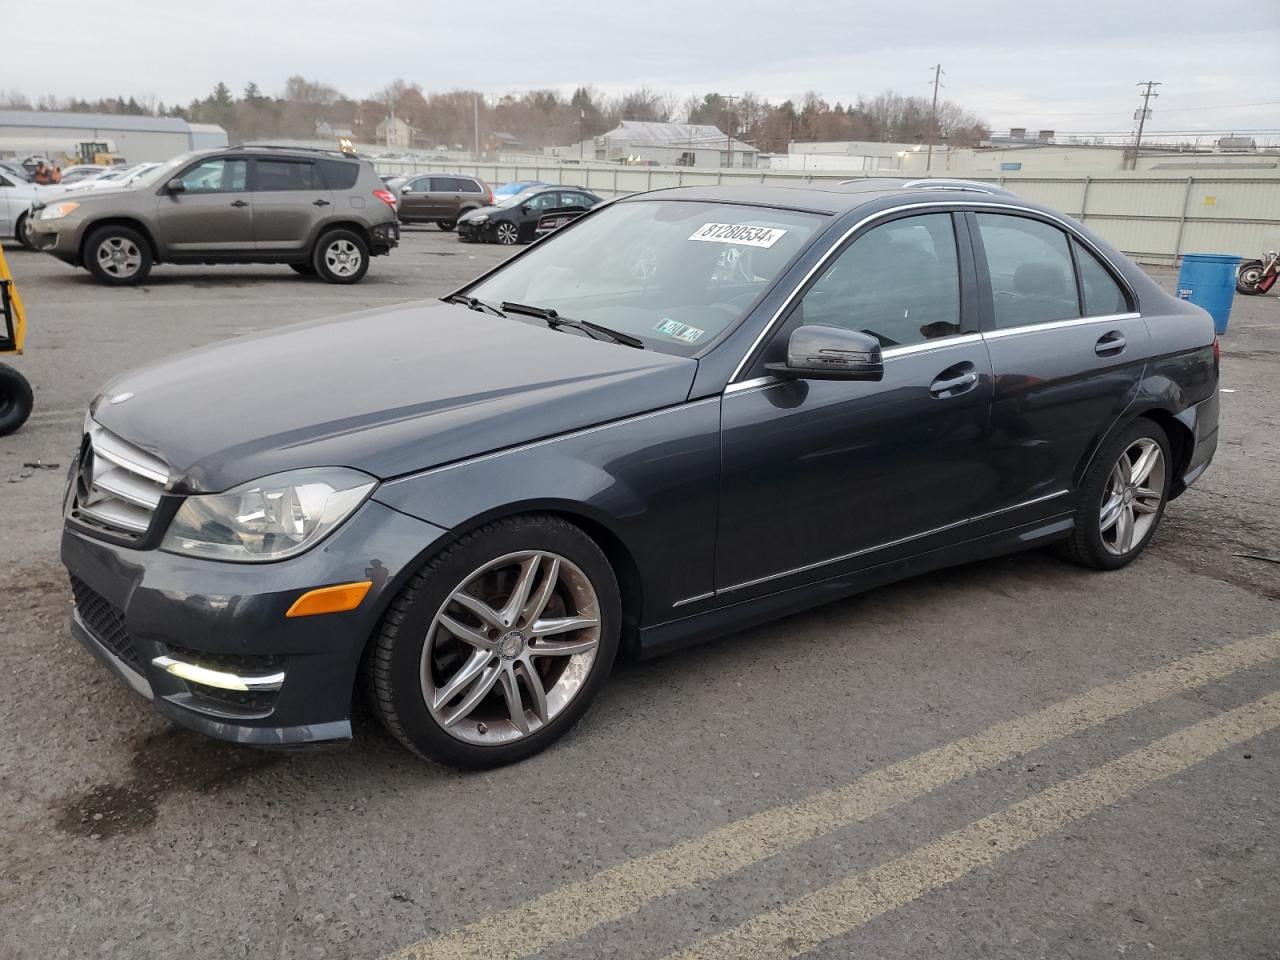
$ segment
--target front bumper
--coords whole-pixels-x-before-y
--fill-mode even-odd
[[[491,225],[489,221],[479,222],[464,220],[459,220],[456,226],[457,234],[460,240],[466,241],[483,240],[487,239],[489,229]]]
[[[288,746],[349,739],[352,695],[361,657],[386,603],[417,564],[418,558],[447,536],[444,530],[369,500],[335,533],[309,552],[274,564],[238,564],[205,560],[105,543],[68,523],[62,538],[62,559],[71,577],[76,600],[70,632],[136,691],[152,700],[160,711],[178,723],[219,739],[262,746]],[[286,619],[285,612],[302,593],[320,586],[371,579],[374,585],[355,611]]]
[[[83,224],[78,217],[73,216],[52,220],[43,220],[36,216],[31,222],[30,238],[33,245],[37,250],[49,253],[73,265],[77,263]]]

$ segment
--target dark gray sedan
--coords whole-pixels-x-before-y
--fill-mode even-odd
[[[399,306],[216,345],[116,380],[93,403],[67,492],[62,553],[76,596],[72,631],[132,686],[178,723],[239,743],[288,745],[349,739],[352,696],[365,689],[388,729],[411,750],[454,764],[479,768],[524,758],[562,736],[599,692],[619,651],[642,658],[940,566],[1049,544],[1088,567],[1113,570],[1133,561],[1153,538],[1167,505],[1208,467],[1217,443],[1218,346],[1207,314],[1166,294],[1125,257],[1069,219],[989,187],[868,180],[832,188],[688,188],[606,203],[441,302]]]

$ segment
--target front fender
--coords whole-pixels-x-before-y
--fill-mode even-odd
[[[373,497],[387,506],[460,534],[499,517],[545,510],[583,519],[588,533],[593,525],[603,528],[631,555],[640,577],[643,606],[638,618],[640,626],[666,619],[677,602],[712,590],[719,469],[719,397],[678,406],[463,461],[384,483]]]

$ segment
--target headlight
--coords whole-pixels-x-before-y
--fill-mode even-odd
[[[40,219],[45,220],[53,220],[65,217],[78,208],[80,204],[74,201],[63,201],[46,206],[40,213]]]
[[[464,218],[467,222],[480,223],[486,222],[489,218],[487,214],[477,214],[475,215],[469,215]]]
[[[350,468],[331,467],[290,471],[247,483],[221,494],[187,497],[171,523],[160,548],[173,553],[236,562],[263,562],[284,559],[311,548],[345,521],[370,494],[377,482],[372,477]]]

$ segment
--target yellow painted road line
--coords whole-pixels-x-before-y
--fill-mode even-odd
[[[716,879],[912,800],[949,783],[1099,725],[1174,694],[1206,685],[1236,673],[1280,658],[1280,630],[1184,657],[1153,670],[1109,683],[872,772],[848,784],[726,824],[703,835],[623,863],[440,936],[405,947],[389,957],[394,960],[515,960],[629,915],[655,899]]]
[[[796,957],[956,880],[1070,824],[1128,798],[1140,790],[1182,772],[1232,746],[1280,728],[1280,695],[1279,691],[1241,707],[1193,725],[1047,789],[873,869],[846,878],[670,956],[667,960],[771,960]]]

